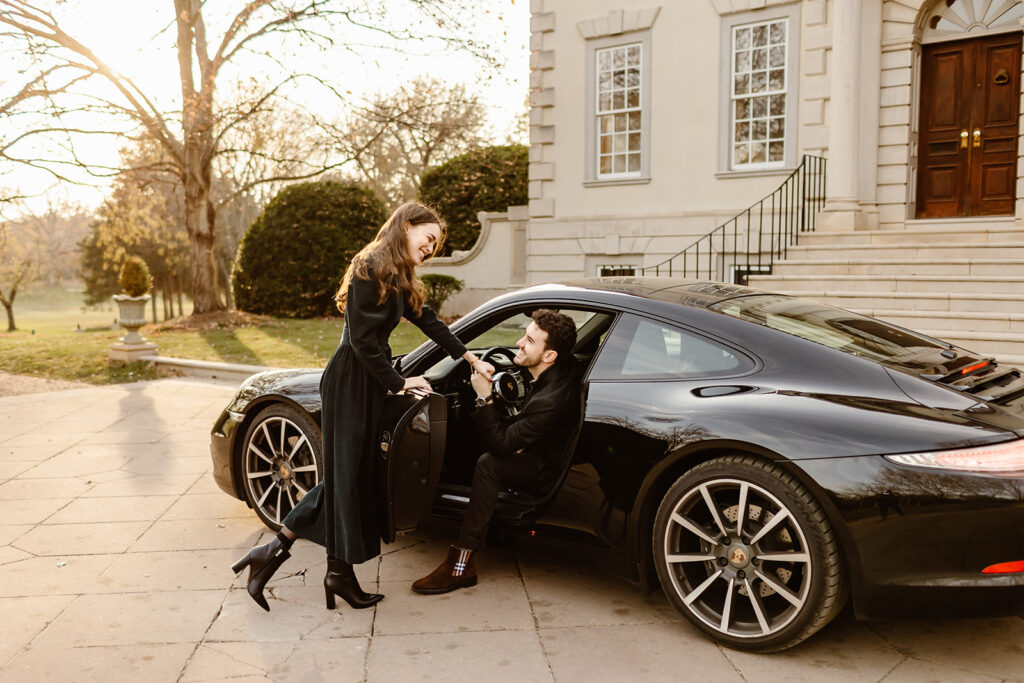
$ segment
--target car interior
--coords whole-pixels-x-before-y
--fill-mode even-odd
[[[464,359],[438,358],[424,374],[435,390],[445,396],[448,407],[448,418],[446,447],[438,491],[443,500],[462,504],[467,500],[476,460],[486,449],[471,417],[476,396],[470,381],[471,370]],[[495,376],[502,372],[526,380],[529,372],[511,362],[518,350],[516,344],[531,321],[530,310],[520,309],[502,312],[459,335],[471,350],[495,366]],[[581,378],[585,376],[615,318],[615,314],[604,311],[560,308],[556,310],[573,318],[577,327],[577,341],[573,353],[581,367]],[[501,499],[536,506],[551,497],[568,469],[582,420],[566,443],[562,458],[564,467],[558,482],[549,490],[532,492],[508,490],[502,494]],[[517,399],[507,395],[515,393],[510,388],[505,397],[495,396],[495,403],[506,416],[512,416],[525,402],[529,394]],[[585,395],[581,395],[581,403],[585,403]]]

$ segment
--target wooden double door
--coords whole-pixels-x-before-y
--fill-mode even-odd
[[[918,162],[917,216],[922,218],[1003,215],[1012,215],[1015,210],[1019,124],[1021,33],[1010,33],[923,46]]]

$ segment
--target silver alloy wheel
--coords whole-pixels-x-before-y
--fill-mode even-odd
[[[735,638],[764,638],[780,632],[799,615],[807,603],[812,583],[812,563],[806,535],[792,512],[771,492],[751,482],[729,478],[717,478],[700,483],[684,493],[673,508],[663,536],[662,551],[672,586],[688,610],[714,631]]]
[[[243,455],[245,480],[250,500],[264,521],[273,522],[278,526],[299,500],[314,486],[319,482],[319,472],[313,447],[304,431],[291,419],[277,415],[271,415],[259,420],[250,430]]]

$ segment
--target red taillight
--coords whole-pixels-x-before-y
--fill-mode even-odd
[[[986,446],[909,454],[887,455],[887,459],[906,465],[983,473],[1008,475],[1017,477],[1024,474],[1024,438]]]
[[[960,370],[962,375],[966,375],[975,370],[983,367],[989,364],[989,361],[985,360],[966,367]]]
[[[996,574],[1019,573],[1024,572],[1024,560],[1016,561],[1000,563],[989,566],[982,570],[982,573],[987,574]]]

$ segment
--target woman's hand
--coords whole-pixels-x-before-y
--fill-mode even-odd
[[[496,368],[492,364],[481,359],[477,359],[471,364],[471,368],[477,373],[484,376],[489,381],[491,380]]]
[[[422,376],[408,377],[402,390],[420,396],[424,396],[430,393],[432,389],[428,381]]]

